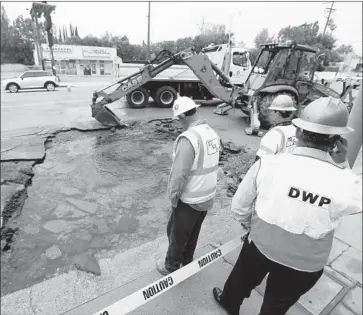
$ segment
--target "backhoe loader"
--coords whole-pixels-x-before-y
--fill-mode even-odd
[[[262,45],[260,52],[245,82],[237,85],[232,84],[227,75],[229,71],[223,71],[213,64],[203,52],[197,54],[193,48],[174,54],[166,50],[161,51],[155,59],[137,72],[114,83],[94,93],[92,101],[92,116],[101,123],[105,125],[119,124],[119,119],[106,105],[124,97],[132,97],[133,93],[142,93],[145,97],[150,94],[143,86],[158,74],[175,64],[186,64],[201,82],[204,88],[215,97],[220,99],[226,103],[219,105],[214,112],[218,114],[224,114],[231,109],[237,107],[241,109],[243,113],[251,117],[251,129],[258,133],[259,126],[269,128],[274,121],[273,112],[268,110],[274,98],[280,94],[287,94],[291,96],[299,112],[306,105],[317,98],[329,96],[340,98],[340,94],[322,84],[314,82],[314,73],[318,64],[317,52],[312,48],[301,45],[297,45],[294,41],[283,44],[268,44]],[[108,94],[104,90],[119,85],[112,93]],[[153,65],[153,62],[163,60],[161,63]],[[96,102],[99,96],[103,97],[102,101]]]
[[[172,66],[172,65],[183,64],[187,65],[199,79],[203,85],[212,95],[233,106],[238,106],[238,103],[244,93],[243,87],[233,85],[228,77],[213,63],[208,58],[204,53],[197,54],[193,48],[174,54],[166,50],[161,51],[156,58],[136,72],[131,75],[114,82],[104,88],[94,92],[91,107],[93,117],[102,124],[108,126],[120,125],[120,119],[106,106],[124,97],[131,97],[134,92],[145,94],[143,96],[149,96],[148,92],[143,86],[158,74]],[[106,93],[107,89],[115,88],[111,93]],[[99,97],[103,97],[100,101],[96,102]]]

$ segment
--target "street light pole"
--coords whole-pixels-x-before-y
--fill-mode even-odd
[[[241,14],[241,12],[237,12],[237,13],[233,15],[230,17],[229,30],[228,42],[228,46],[231,46],[230,41],[231,43],[231,34],[232,22],[233,18],[240,14]]]
[[[43,53],[41,44],[40,39],[39,30],[39,26],[38,19],[36,14],[34,14],[34,18],[36,31],[36,37],[38,45],[39,50],[39,54],[40,60],[39,60],[42,67],[42,70],[45,70],[44,61]]]
[[[44,63],[41,46],[39,38],[39,30],[38,17],[40,18],[43,14],[45,18],[45,29],[47,33],[47,41],[49,46],[51,58],[52,72],[55,76],[56,74],[54,62],[53,48],[53,43],[52,24],[51,13],[55,10],[56,6],[48,4],[44,1],[42,2],[33,2],[30,13],[33,19],[34,17],[36,28],[36,33],[38,41],[40,48],[40,53],[42,65],[43,70],[45,70]]]
[[[148,5],[148,27],[147,44],[148,56],[148,60],[150,60],[150,19],[151,7],[151,3],[149,0]]]

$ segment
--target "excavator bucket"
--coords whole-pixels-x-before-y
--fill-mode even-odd
[[[104,105],[100,106],[96,104],[92,104],[91,106],[92,112],[92,117],[93,117],[104,126],[117,126],[121,125],[120,120],[120,119],[114,112]]]

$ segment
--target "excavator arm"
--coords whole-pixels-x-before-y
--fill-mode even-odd
[[[102,89],[95,91],[93,95],[91,108],[93,117],[102,124],[108,126],[120,125],[120,120],[106,105],[114,102],[134,91],[149,81],[163,71],[175,64],[186,64],[200,80],[208,91],[216,97],[233,106],[234,106],[240,96],[243,92],[242,88],[232,85],[229,80],[218,67],[213,64],[206,55],[202,53],[198,54],[193,50],[187,50],[173,55],[168,51],[163,51],[149,64],[142,68],[137,72],[129,76],[116,81]],[[232,90],[222,85],[214,74],[217,73],[223,81],[232,86]],[[151,63],[165,57],[167,55],[166,60],[156,65]],[[106,90],[116,87],[111,93],[106,93]],[[99,97],[103,98],[96,102]]]

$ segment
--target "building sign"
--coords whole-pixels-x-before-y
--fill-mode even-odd
[[[82,48],[83,54],[83,56],[88,57],[106,57],[110,56],[110,51],[106,50],[108,49],[100,48],[92,48],[88,47],[86,48]]]
[[[52,48],[54,53],[55,52],[59,52],[72,53],[72,46],[60,45],[55,45]],[[47,45],[42,45],[43,50],[46,51],[50,51],[49,46]]]

